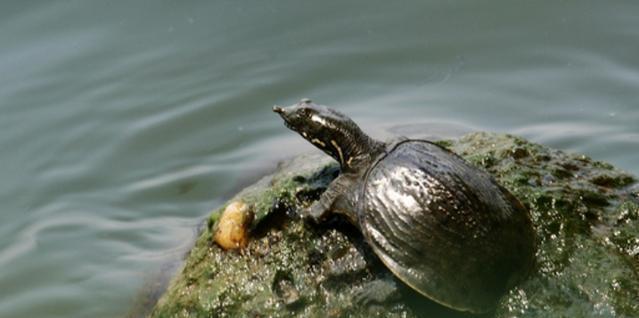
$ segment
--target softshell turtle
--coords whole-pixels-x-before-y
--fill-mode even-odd
[[[287,127],[297,132],[314,145],[337,160],[341,167],[341,172],[316,202],[303,214],[319,222],[331,212],[342,214],[362,232],[367,242],[382,261],[396,277],[415,290],[436,302],[456,310],[480,313],[492,310],[502,295],[528,274],[534,264],[535,240],[528,211],[517,199],[485,172],[472,166],[455,154],[431,142],[424,140],[402,139],[387,143],[377,141],[369,137],[350,119],[341,113],[325,106],[317,105],[307,99],[288,107],[273,106],[273,110],[283,118]]]

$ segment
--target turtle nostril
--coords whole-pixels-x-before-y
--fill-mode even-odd
[[[274,107],[272,108],[274,112],[282,114],[283,112],[283,111],[282,107],[275,105],[276,106],[272,106]]]

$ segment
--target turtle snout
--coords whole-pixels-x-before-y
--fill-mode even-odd
[[[296,116],[296,108],[292,106],[287,107],[283,107],[276,105],[272,108],[273,112],[274,112],[279,114],[285,121],[289,121],[294,119]]]
[[[294,121],[294,119],[291,112],[290,107],[283,107],[276,105],[271,109],[276,113],[280,115],[279,116],[284,120],[286,126],[290,128],[291,121]]]

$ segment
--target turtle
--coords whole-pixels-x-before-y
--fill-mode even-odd
[[[365,134],[349,117],[329,107],[313,103],[309,98],[287,107],[274,106],[272,110],[282,117],[286,126],[339,162],[340,172],[316,201],[303,211],[303,216],[320,223],[333,213],[341,215],[361,231],[365,240],[385,266],[403,283],[429,299],[454,310],[473,313],[484,313],[494,310],[501,297],[529,274],[534,266],[536,242],[529,211],[487,172],[470,164],[458,155],[431,141],[401,137],[389,142],[378,141]]]

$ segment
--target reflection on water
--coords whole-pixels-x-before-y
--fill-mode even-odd
[[[448,136],[471,130],[508,131],[554,147],[587,154],[639,174],[639,107],[635,93],[639,90],[639,26],[637,1],[599,2],[569,1],[465,3],[411,1],[398,6],[391,2],[247,2],[219,1],[189,5],[178,2],[73,1],[36,4],[16,1],[0,3],[0,145],[4,150],[0,156],[0,269],[0,317],[59,316],[117,316],[127,313],[142,285],[187,251],[200,220],[232,191],[269,168],[277,159],[313,148],[289,133],[269,110],[273,104],[290,104],[305,96],[345,111],[374,136],[389,136],[388,128],[400,126],[396,132],[427,131],[431,137]]]

